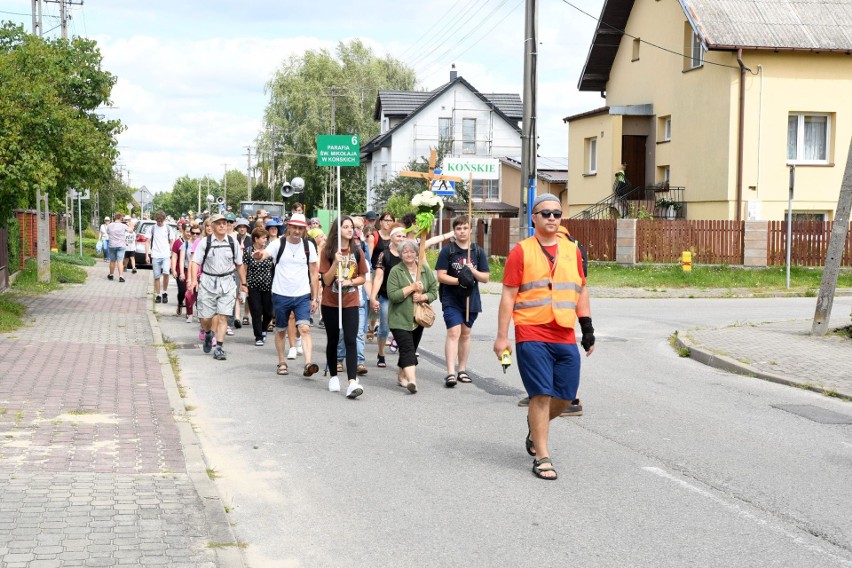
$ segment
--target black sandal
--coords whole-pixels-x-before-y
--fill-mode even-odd
[[[445,387],[450,388],[452,388],[456,386],[457,382],[456,376],[452,374],[445,376]]]
[[[457,373],[458,381],[462,383],[470,383],[473,381],[472,380],[466,371],[462,370]]]
[[[532,470],[535,476],[541,479],[548,480],[557,480],[556,470],[552,465],[552,460],[548,457],[544,457],[538,460],[534,460]],[[555,474],[551,477],[542,475],[542,473],[551,472],[551,471]],[[550,466],[541,467],[546,464]]]
[[[377,367],[384,368],[388,367],[387,366],[384,355],[378,355],[377,358]]]
[[[529,420],[527,417],[528,429],[528,433],[525,441],[526,451],[530,456],[535,457],[536,455],[534,444],[531,438],[531,432],[529,426]]]

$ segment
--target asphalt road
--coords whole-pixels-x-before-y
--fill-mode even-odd
[[[812,316],[814,299],[592,299],[599,347],[584,363],[581,393],[586,415],[553,422],[551,450],[559,481],[536,480],[524,449],[525,411],[515,405],[523,393],[515,366],[504,376],[491,348],[496,326],[497,295],[484,297],[485,311],[474,328],[473,384],[443,389],[443,321],[425,333],[418,373],[419,394],[413,396],[396,386],[393,355],[386,370],[375,369],[375,346],[368,345],[364,396],[354,401],[327,391],[325,377],[276,376],[274,346],[255,347],[247,329],[227,341],[228,362],[217,362],[197,348],[197,327],[172,316],[173,306],[160,307],[163,334],[186,347],[179,350],[182,382],[210,468],[214,468],[238,538],[249,544],[243,553],[248,566],[565,566],[852,566],[852,426],[820,423],[782,409],[779,405],[810,405],[852,417],[851,404],[802,390],[725,373],[677,356],[666,341],[674,330]],[[835,310],[849,310],[849,298],[835,300]],[[316,328],[318,352],[324,349],[324,332]]]

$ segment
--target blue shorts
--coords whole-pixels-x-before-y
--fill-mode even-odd
[[[453,304],[452,303],[442,304],[443,318],[447,329],[461,325],[463,322],[468,328],[472,328],[473,324],[477,318],[479,312],[473,312],[469,313],[470,319],[466,321],[464,319],[466,309],[464,307],[460,308]]]
[[[555,398],[568,401],[575,399],[579,387],[580,371],[580,354],[576,344],[550,343],[531,341],[516,344],[516,356],[519,370],[525,389],[530,397],[545,395]]]
[[[125,253],[125,247],[108,247],[108,256],[110,261],[114,261],[119,262],[123,261]]]
[[[168,276],[170,263],[169,262],[169,258],[151,258],[151,261],[153,273],[153,278],[156,280],[160,278],[164,273]]]
[[[290,316],[291,313],[295,314],[295,323],[297,326],[303,324],[308,325],[310,321],[311,298],[310,294],[298,297],[288,297],[272,293],[272,298],[276,330],[282,331],[287,329]]]

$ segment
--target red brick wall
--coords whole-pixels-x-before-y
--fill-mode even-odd
[[[15,212],[20,228],[20,233],[18,237],[21,243],[21,268],[24,269],[24,263],[26,259],[37,255],[37,212],[32,210],[16,210]],[[57,213],[50,213],[50,248],[52,249],[57,247],[56,235],[57,231]],[[11,234],[9,237],[14,238]]]

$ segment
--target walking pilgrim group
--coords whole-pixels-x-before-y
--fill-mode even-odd
[[[295,374],[310,378],[324,366],[329,374],[327,389],[355,400],[365,393],[360,379],[368,373],[366,343],[377,342],[376,368],[388,367],[388,352],[397,354],[396,381],[405,393],[418,393],[418,349],[425,329],[414,315],[439,298],[446,332],[444,349],[447,371],[442,383],[449,389],[474,380],[467,369],[471,348],[471,331],[482,309],[479,285],[489,281],[489,265],[484,250],[471,241],[471,218],[461,215],[452,220],[452,232],[431,237],[422,246],[442,245],[434,269],[419,260],[421,247],[413,214],[398,220],[387,210],[378,215],[371,211],[363,218],[344,215],[331,223],[328,236],[323,233],[318,219],[307,220],[300,206],[285,220],[265,219],[259,215],[256,223],[216,213],[200,224],[190,223],[180,226],[172,246],[171,274],[179,281],[178,315],[185,306],[188,322],[198,321],[203,351],[218,360],[227,360],[226,343],[236,328],[250,325],[256,347],[263,347],[272,332],[277,361],[269,370],[283,376]],[[496,318],[498,327],[493,349],[498,359],[513,352],[528,397],[518,404],[528,406],[526,450],[534,458],[533,474],[540,479],[555,480],[557,476],[548,448],[549,422],[558,416],[581,416],[583,407],[577,396],[580,374],[580,354],[575,324],[580,323],[579,343],[588,357],[594,350],[594,337],[582,250],[562,225],[561,201],[549,193],[537,196],[531,208],[535,234],[515,245],[506,260],[502,293]],[[324,360],[314,350],[312,332],[323,327],[327,338]],[[514,324],[514,345],[509,339],[509,322]],[[167,282],[157,296],[165,303]],[[301,356],[305,360],[295,369],[295,360]]]

